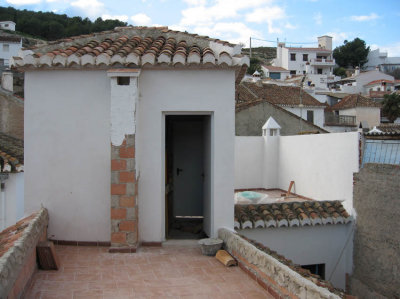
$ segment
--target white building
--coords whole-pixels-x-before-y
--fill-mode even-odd
[[[290,75],[290,71],[281,67],[265,65],[261,65],[261,67],[264,73],[265,78],[269,78],[282,81],[289,77]]]
[[[20,37],[10,36],[0,36],[0,67],[2,66],[9,67],[10,65],[10,60],[13,56],[17,56],[22,47],[22,40]]]
[[[277,50],[277,57],[273,62],[273,66],[281,67],[289,71],[290,75],[303,75],[307,74],[307,84],[322,88],[326,88],[326,84],[335,80],[335,76],[333,75],[333,71],[335,64],[332,54],[332,37],[327,36],[318,37],[318,48],[286,47],[285,43],[278,43]]]
[[[369,51],[367,59],[368,59],[367,63],[362,67],[366,70],[374,70],[377,66],[381,72],[391,72],[397,68],[400,68],[400,57],[388,57],[388,53],[386,52],[382,52],[378,49]]]
[[[40,47],[34,51],[42,53],[39,59],[32,51],[14,59],[14,66],[25,68],[25,175],[26,213],[36,210],[42,205],[48,209],[51,216],[49,234],[53,239],[110,242],[114,249],[132,250],[142,242],[162,243],[169,235],[171,221],[178,217],[203,217],[203,230],[208,236],[215,237],[220,227],[233,228],[235,93],[236,74],[243,74],[250,60],[240,54],[240,47],[228,43],[169,30],[165,27],[122,27],[110,32],[98,33],[90,37],[76,37],[71,42]]]
[[[13,31],[15,31],[16,23],[12,21],[1,21],[0,24],[0,29],[8,30]]]

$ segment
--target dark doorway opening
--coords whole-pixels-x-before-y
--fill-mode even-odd
[[[165,201],[166,213],[166,236],[170,239],[198,239],[206,237],[204,230],[204,202],[206,193],[204,189],[207,178],[205,174],[206,169],[205,164],[208,149],[205,145],[205,140],[208,134],[206,125],[209,121],[210,117],[206,115],[167,115],[165,126],[166,146],[165,150],[166,188]]]

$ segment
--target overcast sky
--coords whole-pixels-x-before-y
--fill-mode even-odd
[[[88,17],[93,20],[98,17],[107,18],[116,18],[134,25],[158,26],[162,25],[175,29],[222,39],[237,43],[241,42],[248,45],[250,36],[254,38],[275,42],[253,40],[253,46],[275,46],[277,38],[294,46],[300,46],[295,43],[303,43],[303,46],[316,46],[316,37],[322,35],[329,35],[333,37],[334,46],[341,45],[345,39],[352,40],[356,37],[363,39],[373,49],[378,48],[388,51],[390,56],[400,56],[400,0],[268,0],[135,0],[127,1],[117,0],[0,0],[0,6],[10,6],[20,9],[29,9],[39,11],[52,11],[56,13],[64,13],[70,16]]]

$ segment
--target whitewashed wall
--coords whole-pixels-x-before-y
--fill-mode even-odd
[[[256,138],[263,141],[264,137],[253,137],[255,139],[246,139],[249,137],[236,137],[235,160],[235,189],[254,188],[279,188],[285,190],[289,187],[290,181],[295,181],[295,193],[318,200],[343,200],[346,211],[352,212],[353,173],[358,171],[358,132],[337,133],[310,135],[288,136],[277,137],[278,143],[271,138],[266,138],[263,153],[260,157],[255,156],[259,149],[255,150],[243,151],[247,143],[250,148],[257,144]],[[245,172],[247,176],[242,175],[242,167],[237,167],[246,163],[253,166],[256,161],[263,161],[263,184],[256,186],[259,181],[258,172],[253,173]]]
[[[325,279],[331,281],[334,286],[345,289],[345,279],[346,273],[352,273],[352,252],[353,248],[352,244],[353,232],[351,223],[347,224],[325,225],[298,227],[264,228],[239,230],[239,233],[251,239],[256,240],[261,243],[296,263],[301,265],[320,264],[325,264]]]
[[[23,218],[24,214],[24,172],[20,173],[10,173],[8,177],[4,182],[5,184],[5,188],[1,190],[0,201],[4,200],[4,207],[5,209],[3,214],[3,203],[1,201],[0,207],[0,217],[2,217],[0,224],[0,230],[15,224],[18,221]]]
[[[314,124],[322,128],[323,128],[324,124],[324,108],[316,108],[304,107],[301,112],[299,107],[292,107],[282,106],[282,108],[297,115],[297,116],[301,116],[304,120],[307,120],[307,111],[310,110],[314,112]]]
[[[21,51],[22,45],[22,39],[19,43],[13,42],[6,42],[4,41],[0,42],[0,59],[4,59],[4,64],[5,66],[9,66],[10,60],[13,56],[18,56],[20,49]],[[9,51],[4,51],[3,45],[9,45],[8,50]]]
[[[234,70],[142,70],[139,80],[139,101],[137,113],[137,134],[136,139],[139,182],[139,235],[142,241],[163,241],[165,237],[165,195],[164,160],[165,140],[164,129],[165,123],[164,118],[165,114],[205,114],[211,116],[211,207],[205,206],[205,210],[210,212],[211,221],[210,232],[210,236],[216,236],[218,228],[225,227],[233,228],[234,150],[235,145],[234,128],[234,83]]]
[[[25,77],[25,212],[29,213],[39,209],[41,204],[49,210],[50,218],[48,235],[53,238],[63,240],[94,241],[110,241],[110,184],[111,180],[110,159],[110,81],[105,71],[67,71],[26,71]]]

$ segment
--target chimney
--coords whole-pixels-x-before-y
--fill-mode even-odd
[[[355,68],[355,71],[354,76],[358,76],[360,74],[360,70],[358,66]]]
[[[10,71],[3,71],[3,72],[1,76],[1,87],[6,90],[9,91],[13,92],[13,73]]]

